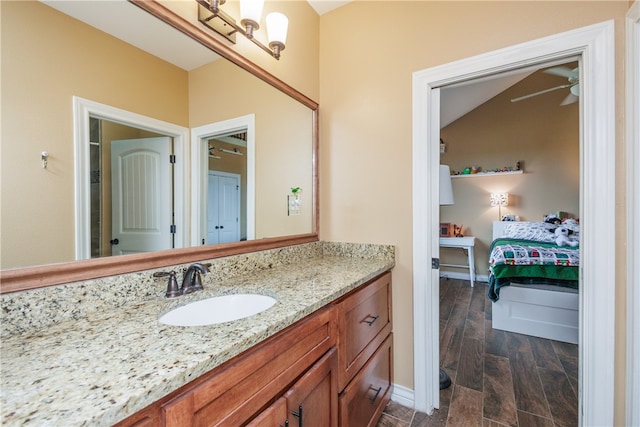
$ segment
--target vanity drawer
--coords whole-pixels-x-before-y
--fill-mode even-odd
[[[392,381],[392,335],[389,335],[362,369],[345,389],[339,397],[339,408],[340,426],[347,427],[354,427],[375,426],[386,405],[389,401]]]
[[[325,310],[305,320],[299,325],[276,336],[254,350],[231,361],[231,363],[216,370],[203,381],[199,381],[186,392],[179,395],[162,406],[162,417],[165,426],[221,426],[242,425],[267,404],[275,396],[288,386],[335,344],[335,310]]]
[[[391,273],[387,272],[347,297],[338,304],[338,337],[339,359],[338,381],[339,389],[342,390],[361,368],[391,331]]]

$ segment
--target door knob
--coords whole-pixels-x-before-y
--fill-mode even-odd
[[[119,244],[119,240],[117,238],[115,239],[110,240],[110,244],[113,245],[117,245]]]

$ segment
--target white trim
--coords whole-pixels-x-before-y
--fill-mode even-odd
[[[627,210],[627,248],[626,261],[627,271],[626,275],[627,309],[627,348],[626,359],[627,363],[626,406],[626,426],[640,426],[640,367],[640,310],[640,266],[634,261],[640,258],[640,191],[640,173],[637,168],[640,163],[640,126],[638,118],[640,114],[640,30],[640,1],[636,0],[628,12],[626,18],[626,108],[627,188],[626,192]]]
[[[446,278],[462,280],[470,280],[469,273],[458,271],[442,270],[442,268],[439,272],[439,278]],[[488,284],[488,275],[481,275],[475,274],[475,282],[484,285]]]
[[[174,166],[174,184],[175,194],[181,194],[181,197],[175,197],[174,204],[174,217],[177,228],[175,236],[175,248],[188,247],[188,216],[189,202],[188,179],[186,163],[189,158],[189,148],[188,144],[189,132],[187,128],[131,112],[74,96],[72,100],[73,104],[74,130],[74,166],[75,170],[74,183],[75,217],[75,260],[90,259],[90,211],[89,204],[80,201],[90,199],[89,140],[89,120],[90,116],[150,131],[172,137],[174,141],[174,152],[176,156],[176,162]]]
[[[391,400],[405,407],[414,408],[414,392],[413,390],[400,385],[394,383],[392,386]]]
[[[191,141],[193,146],[191,152],[191,180],[192,186],[191,191],[192,197],[191,220],[191,245],[200,247],[202,239],[202,231],[206,231],[206,227],[203,223],[203,204],[206,199],[206,176],[208,153],[202,141],[218,134],[236,131],[247,131],[247,204],[246,208],[247,232],[247,240],[255,240],[255,118],[255,114],[250,114],[231,119],[213,123],[191,129]]]
[[[559,59],[581,56],[582,79],[581,114],[581,232],[584,243],[581,255],[582,279],[581,305],[579,419],[580,425],[613,425],[614,397],[614,378],[615,292],[601,283],[615,283],[615,253],[609,249],[616,247],[615,235],[602,225],[615,216],[615,137],[614,22],[608,21],[413,73],[413,195],[414,341],[415,409],[429,413],[439,406],[438,383],[439,326],[437,321],[439,308],[437,270],[431,270],[429,260],[438,255],[438,170],[439,88],[446,85],[535,64],[540,64]],[[432,313],[429,322],[425,313]]]

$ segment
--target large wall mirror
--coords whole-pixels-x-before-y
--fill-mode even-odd
[[[166,27],[170,35],[159,43],[192,43],[204,51],[196,58],[184,58],[184,68],[103,32],[43,2],[2,2],[2,181],[0,279],[3,293],[308,242],[318,240],[317,103],[241,56],[207,32],[153,1],[111,2],[126,12]],[[118,233],[124,228],[138,236],[148,223],[165,233],[158,244],[149,240],[139,247],[123,245],[128,235]],[[133,205],[149,214],[142,218],[117,214]],[[139,188],[132,189],[119,184],[134,172]],[[154,170],[155,161],[167,157],[174,161]],[[160,212],[167,217],[170,224],[154,224]],[[163,177],[156,187],[153,179],[138,176],[145,169],[148,177]],[[141,201],[154,190],[160,196]],[[123,153],[145,153],[125,159]],[[298,198],[298,206],[289,203],[292,196]],[[125,228],[116,219],[131,224]]]

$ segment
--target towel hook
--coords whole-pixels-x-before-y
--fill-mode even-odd
[[[47,165],[49,154],[47,151],[42,151],[41,155],[42,167],[44,169],[48,168],[47,167]]]

